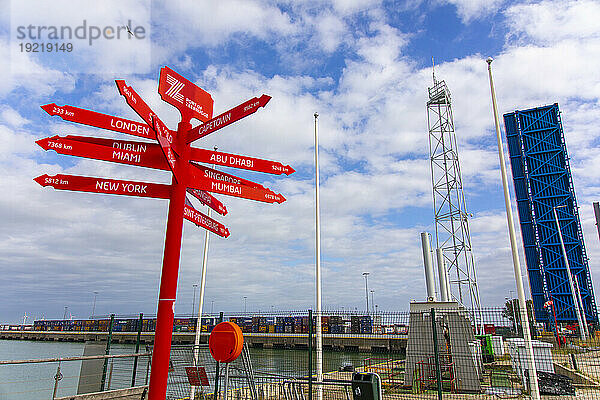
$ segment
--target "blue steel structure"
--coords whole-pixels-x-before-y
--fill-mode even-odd
[[[549,105],[505,114],[504,121],[524,247],[529,281],[537,322],[552,322],[552,315],[544,307],[545,301],[554,300],[558,322],[571,322],[577,319],[553,210],[556,206],[560,226],[572,275],[577,276],[587,322],[598,322],[595,300],[569,164],[558,104]]]

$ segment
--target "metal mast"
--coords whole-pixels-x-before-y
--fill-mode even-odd
[[[472,252],[469,225],[464,196],[452,110],[450,93],[444,81],[438,81],[433,73],[433,87],[428,88],[429,99],[427,105],[430,158],[433,192],[433,200],[435,219],[436,247],[442,249],[445,263],[451,285],[449,295],[464,305],[478,310],[480,306],[480,301]]]

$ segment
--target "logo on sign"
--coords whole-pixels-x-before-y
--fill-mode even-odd
[[[167,73],[166,79],[166,83],[170,85],[170,88],[166,92],[166,94],[182,104],[184,103],[184,96],[180,92],[183,87],[184,87],[184,83],[178,80],[172,76]]]

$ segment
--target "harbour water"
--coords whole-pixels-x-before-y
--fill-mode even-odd
[[[11,365],[0,365],[0,400],[18,400],[51,399],[58,363],[52,363]],[[75,342],[45,342],[10,340],[0,340],[0,360],[16,360],[82,356],[85,343]],[[307,374],[307,350],[271,349],[250,349],[251,360],[255,369],[271,373],[297,376]],[[351,364],[356,367],[361,366],[365,358],[372,357],[381,357],[381,355],[367,353],[330,351],[324,353],[323,362],[323,368],[324,372],[337,370],[342,366]],[[68,361],[60,364],[62,379],[59,383],[57,397],[76,394],[81,363],[80,361]],[[129,344],[112,344],[111,349],[111,354],[135,353],[135,345]],[[146,365],[140,365],[138,384],[143,384]],[[119,373],[129,374],[121,378],[124,383],[130,380],[131,368],[126,372],[115,371],[115,375]],[[118,382],[116,376],[112,381]]]
[[[16,400],[51,399],[54,386],[58,363],[45,363],[10,365],[0,365],[0,400]],[[67,357],[74,357],[83,355],[84,343],[72,342],[63,342],[0,340],[0,360],[16,360]],[[76,394],[81,363],[80,361],[69,361],[60,363],[62,378],[58,386],[57,397]],[[134,345],[115,344],[111,348],[111,354],[133,353],[135,349]]]

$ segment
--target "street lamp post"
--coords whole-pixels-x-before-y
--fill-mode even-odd
[[[577,298],[574,284],[569,262],[567,256],[560,225],[556,209],[566,207],[566,204],[561,206],[553,207],[554,218],[557,227],[558,235],[566,268],[567,275],[569,284],[571,291],[573,303],[574,307],[575,307],[576,315],[580,330],[580,335],[582,340],[586,340],[586,335],[580,310],[579,303]]]
[[[244,302],[244,314],[246,313],[247,309],[247,296],[243,296]]]
[[[367,316],[369,313],[369,303],[368,292],[369,294],[368,287],[368,275],[371,273],[367,272],[363,272],[363,274],[362,274],[365,278],[365,287],[366,305],[366,310]]]
[[[195,310],[195,305],[196,291],[198,284],[193,284],[193,296],[192,309],[192,313],[191,314],[193,318]]]
[[[96,302],[97,296],[99,292],[98,291],[94,291],[94,297],[92,311],[91,319],[93,319],[95,315]]]
[[[370,290],[371,296],[371,306],[373,310],[372,311],[374,312],[375,303],[374,302],[374,290]]]

